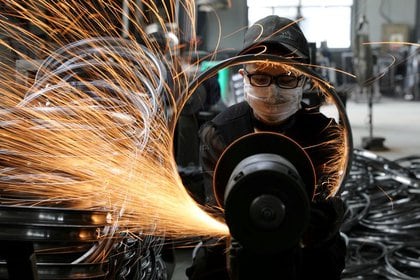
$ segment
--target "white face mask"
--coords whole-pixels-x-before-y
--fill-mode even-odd
[[[298,87],[291,89],[283,89],[274,84],[267,87],[254,87],[245,81],[244,86],[244,97],[245,99],[253,110],[255,115],[259,120],[272,125],[281,123],[299,110],[301,106],[300,104],[302,99],[303,91],[303,87]]]

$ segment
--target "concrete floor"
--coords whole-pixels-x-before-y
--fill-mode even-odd
[[[372,107],[373,137],[385,137],[384,146],[389,149],[385,151],[371,151],[381,156],[391,159],[412,155],[420,155],[420,101],[407,101],[399,99],[380,98]],[[367,103],[358,103],[351,101],[347,103],[347,113],[351,126],[353,136],[354,148],[361,148],[363,137],[369,136],[369,128],[368,107]]]
[[[372,108],[373,137],[380,137],[384,138],[383,145],[388,150],[379,151],[371,150],[371,152],[391,160],[411,155],[420,155],[420,101],[407,101],[400,99],[395,99],[380,97],[374,101]],[[354,148],[362,148],[362,138],[370,136],[369,123],[369,113],[367,101],[357,101],[349,99],[346,105],[347,114],[351,127]],[[185,269],[191,264],[191,249],[178,249],[176,252],[176,264],[172,280],[186,280]],[[325,111],[329,111],[328,107]]]

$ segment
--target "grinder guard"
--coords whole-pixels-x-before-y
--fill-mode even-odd
[[[316,179],[313,166],[306,152],[293,140],[281,134],[269,132],[259,132],[246,135],[233,142],[223,153],[216,165],[213,184],[216,201],[225,210],[225,219],[233,238],[245,248],[256,254],[273,254],[288,250],[298,243],[309,221],[309,205],[314,193]]]

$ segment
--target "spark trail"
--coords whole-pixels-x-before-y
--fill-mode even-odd
[[[173,137],[178,115],[195,88],[189,88],[187,75],[182,72],[178,54],[181,47],[187,52],[196,50],[195,39],[184,45],[168,40],[164,47],[146,33],[144,26],[152,23],[157,24],[163,32],[181,37],[181,31],[165,23],[174,21],[181,7],[188,18],[191,34],[195,34],[194,1],[161,1],[171,6],[156,5],[156,1],[129,1],[126,11],[112,1],[83,1],[67,0],[61,1],[32,0],[3,2],[3,11],[0,15],[0,44],[21,59],[30,60],[35,57],[43,59],[31,81],[15,70],[15,66],[3,61],[0,83],[0,203],[12,205],[36,205],[82,209],[105,209],[111,212],[119,230],[172,237],[213,236],[223,238],[229,234],[227,226],[212,217],[192,200],[181,181],[173,155]],[[328,182],[328,195],[336,195],[346,168],[349,143],[343,139],[343,132],[339,130],[334,140],[324,145],[337,149],[336,157],[330,159],[327,166],[338,175]],[[332,86],[306,73],[313,80],[315,89],[325,93]],[[42,31],[46,38],[27,31],[29,26]],[[125,28],[128,21],[130,28]]]
[[[134,18],[129,18],[141,39],[141,45],[134,37],[123,38],[117,27],[122,16],[127,14],[111,1],[51,1],[9,1],[0,20],[0,29],[3,34],[29,51],[21,52],[4,39],[1,44],[10,49],[23,59],[31,59],[30,53],[35,53],[44,58],[33,81],[27,85],[20,74],[3,62],[1,79],[0,144],[0,174],[1,203],[12,205],[36,205],[83,209],[106,209],[112,212],[119,229],[173,237],[185,237],[203,235],[224,237],[229,234],[225,224],[214,219],[193,201],[182,184],[173,155],[173,133],[177,115],[188,95],[182,95],[186,87],[186,77],[178,69],[174,48],[170,48],[165,52],[152,42]],[[47,40],[34,35],[12,20],[22,19],[49,35]],[[153,1],[143,1],[142,5],[166,28]],[[181,1],[184,8],[193,15],[194,2]],[[172,17],[176,7],[166,7],[166,17]],[[131,3],[130,12],[139,12],[140,8]]]

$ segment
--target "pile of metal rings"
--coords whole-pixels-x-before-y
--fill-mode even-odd
[[[392,161],[368,151],[355,149],[353,163],[347,179],[343,188],[342,196],[348,207],[344,223],[341,230],[348,243],[346,266],[341,279],[404,279],[409,280],[420,279],[420,156],[413,156],[397,159]]]
[[[77,209],[65,196],[57,202],[42,193],[38,196],[25,191],[25,185],[36,186],[37,171],[24,167],[31,164],[31,158],[27,154],[28,160],[19,162],[19,153],[2,146],[0,150],[0,154],[9,156],[12,162],[16,159],[17,163],[10,165],[6,160],[0,162],[0,279],[24,280],[39,279],[169,279],[166,264],[161,253],[165,239],[158,237],[145,235],[140,232],[126,232],[113,223],[119,217],[112,217],[108,209],[93,205],[97,210]],[[87,39],[64,46],[45,60],[37,72],[34,84],[21,101],[20,106],[34,106],[40,114],[53,110],[67,114],[66,108],[48,104],[49,97],[61,94],[56,100],[66,95],[69,88],[76,89],[80,96],[76,94],[74,98],[94,99],[96,105],[89,108],[92,110],[98,109],[107,110],[113,116],[127,116],[117,109],[135,105],[137,114],[143,116],[144,130],[136,135],[136,151],[146,147],[150,128],[150,120],[156,117],[168,118],[166,104],[163,100],[169,100],[164,89],[164,85],[167,78],[166,68],[154,54],[145,47],[134,42],[119,38],[104,37]],[[93,78],[85,73],[101,72],[97,76],[106,75],[97,69],[124,73],[122,66],[115,61],[117,57],[133,66],[132,73],[140,82],[147,94],[126,91],[110,78],[106,79]],[[20,119],[9,121],[0,121],[0,130],[9,129],[19,123]],[[69,176],[64,172],[46,170],[52,178],[67,180]],[[47,126],[34,119],[33,125],[48,130]],[[14,185],[16,191],[6,191],[8,185]],[[74,118],[74,127],[78,125],[77,118]],[[90,77],[86,81],[80,77]],[[90,92],[96,87],[97,92]],[[12,111],[16,108],[7,108]],[[117,119],[115,125],[119,124]]]
[[[104,211],[87,211],[46,207],[10,206],[0,205],[0,238],[1,242],[0,259],[0,279],[18,279],[22,277],[26,279],[101,279],[108,273],[108,259],[104,257],[104,253],[110,250],[109,240],[99,240],[100,234],[105,234],[109,229],[110,223],[108,213]]]

